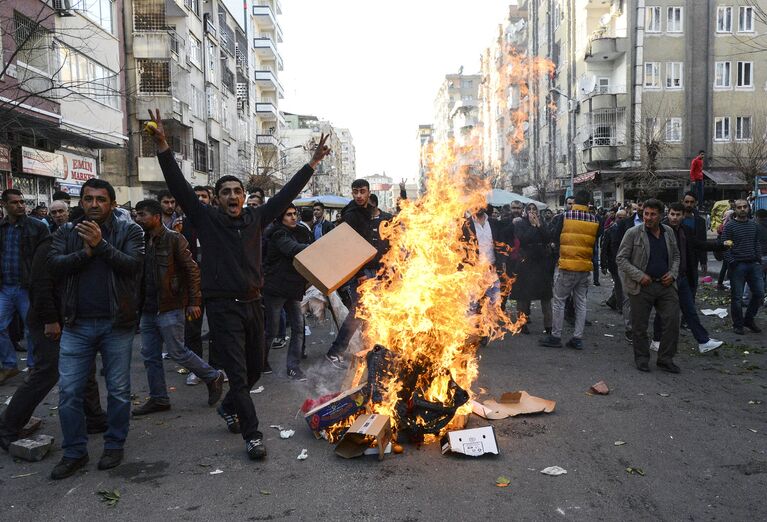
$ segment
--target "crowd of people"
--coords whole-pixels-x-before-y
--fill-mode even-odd
[[[0,383],[20,374],[14,344],[24,330],[29,373],[0,417],[0,447],[7,450],[49,392],[58,383],[63,456],[50,473],[53,479],[66,479],[88,463],[88,434],[104,433],[104,449],[97,466],[101,470],[115,468],[123,459],[130,418],[171,409],[163,364],[166,357],[188,372],[187,385],[206,383],[206,405],[214,407],[230,432],[242,434],[249,458],[264,459],[266,450],[250,391],[262,374],[272,373],[269,350],[287,347],[285,376],[294,382],[307,380],[300,363],[305,357],[305,319],[301,304],[308,283],[293,265],[293,257],[334,229],[322,203],[301,211],[293,203],[329,150],[323,135],[310,161],[277,194],[267,199],[262,191],[247,193],[239,178],[222,175],[213,187],[189,186],[167,144],[160,114],[151,114],[159,161],[168,189],[128,210],[117,208],[114,188],[105,180],[91,179],[82,186],[79,205],[70,208],[66,195],[58,195],[45,216],[27,216],[23,193],[11,188],[1,193],[5,216],[0,223]],[[529,318],[521,333],[532,333],[532,301],[539,302],[543,317],[542,346],[562,348],[566,321],[574,325],[565,346],[581,351],[586,345],[588,287],[600,284],[599,275],[610,273],[615,286],[606,304],[623,315],[627,341],[633,343],[634,361],[640,371],[649,371],[650,350],[658,351],[656,367],[677,374],[681,369],[675,364],[680,322],[690,329],[703,353],[722,344],[709,336],[698,318],[695,305],[699,265],[705,266],[709,250],[723,254],[729,268],[734,331],[761,332],[754,320],[763,298],[767,221],[762,210],[752,220],[748,203],[737,200],[718,241],[707,241],[703,218],[696,213],[697,195],[691,192],[668,207],[655,199],[596,213],[586,192],[578,192],[558,215],[533,203],[512,202],[498,213],[490,206],[464,217],[464,239],[501,279],[513,278],[510,293],[499,283],[487,290],[487,299],[517,302],[515,313]],[[361,323],[356,313],[360,283],[377,275],[388,244],[380,235],[380,226],[393,215],[381,210],[365,179],[352,182],[353,199],[338,216],[377,249],[377,254],[338,291],[349,312],[324,358],[333,368],[346,369],[349,342]],[[135,333],[139,333],[150,398],[131,411],[130,361]],[[108,397],[106,413],[101,407],[95,354],[99,354]],[[203,357],[203,315],[209,325],[208,358]],[[744,288],[748,288],[748,307],[743,315]],[[656,312],[652,333],[648,325],[654,308]]]

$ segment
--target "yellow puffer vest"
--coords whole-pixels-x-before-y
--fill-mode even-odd
[[[592,260],[594,245],[599,226],[596,217],[588,211],[588,207],[581,205],[573,205],[572,210],[565,213],[564,221],[560,239],[560,246],[559,269],[577,272],[591,272],[593,268]]]

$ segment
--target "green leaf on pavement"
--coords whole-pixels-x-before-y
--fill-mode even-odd
[[[496,486],[501,487],[508,487],[510,483],[510,479],[504,476],[499,476],[496,480]]]

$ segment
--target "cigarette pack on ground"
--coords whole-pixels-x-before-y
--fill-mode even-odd
[[[376,414],[366,414],[357,418],[338,444],[335,450],[336,454],[344,458],[353,458],[361,456],[371,447],[377,448],[378,460],[383,460],[388,445],[392,436],[389,416]]]
[[[359,271],[363,266],[375,257],[377,250],[345,223],[343,223],[295,256],[293,264],[297,271],[324,294],[328,295],[340,287]]]
[[[364,407],[368,398],[367,385],[363,384],[355,388],[348,390],[329,401],[314,408],[306,413],[304,417],[311,430],[317,432],[335,424],[349,417]]]
[[[453,431],[447,433],[441,440],[441,446],[443,454],[450,452],[463,454],[469,456],[477,457],[488,453],[499,454],[496,437],[492,426],[486,426],[484,427]]]

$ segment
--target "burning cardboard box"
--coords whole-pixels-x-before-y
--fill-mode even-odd
[[[376,249],[346,223],[343,223],[295,256],[294,261],[294,266],[299,273],[324,294],[328,295],[340,287],[359,271],[364,265],[374,258],[377,253]]]
[[[368,394],[367,385],[363,384],[355,388],[348,390],[329,401],[315,407],[306,413],[304,417],[308,425],[312,431],[317,432],[337,424],[353,415],[362,409],[368,401]]]
[[[499,453],[496,437],[492,426],[482,427],[448,432],[441,440],[442,454],[449,452],[464,454],[468,456],[477,457],[489,453],[498,455]]]
[[[361,456],[371,447],[377,448],[378,460],[383,460],[387,447],[392,437],[391,425],[389,416],[377,414],[366,414],[358,417],[339,442],[335,450],[336,454],[344,458],[353,458]]]

